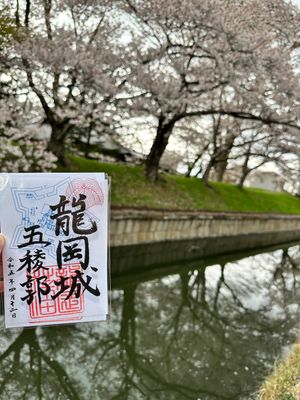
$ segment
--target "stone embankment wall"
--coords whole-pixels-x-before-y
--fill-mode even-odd
[[[113,210],[111,215],[110,234],[111,247],[171,241],[183,241],[196,239],[213,238],[226,238],[253,237],[265,236],[268,237],[268,244],[274,244],[280,242],[286,242],[300,239],[300,216],[290,215],[240,213],[186,212],[153,211],[129,209]],[[238,246],[238,240],[235,245]]]
[[[237,213],[184,212],[142,211],[141,210],[113,210],[111,217],[111,270],[114,278],[127,277],[137,277],[150,271],[152,275],[155,270],[159,273],[170,266],[175,269],[181,264],[198,266],[212,263],[227,262],[229,256],[239,255],[239,258],[264,251],[264,249],[277,249],[291,245],[300,243],[300,216],[288,215],[248,214]]]

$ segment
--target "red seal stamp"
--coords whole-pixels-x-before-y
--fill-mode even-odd
[[[71,278],[75,273],[75,271],[80,269],[80,264],[74,263],[75,264],[63,265],[59,270],[57,266],[58,265],[45,267],[45,269],[40,269],[34,272],[32,276],[34,279],[34,291],[37,291],[37,279],[43,276],[48,278],[44,281],[50,288],[50,292],[42,297],[40,301],[36,295],[29,308],[30,320],[31,323],[46,322],[58,323],[64,321],[76,321],[82,318],[84,307],[84,297],[82,292],[77,299],[74,292],[68,299],[69,291],[66,291],[58,296],[54,300],[53,298],[59,289],[55,283],[61,279],[61,277],[66,278],[65,284],[71,286]]]
[[[86,197],[85,203],[87,209],[92,207],[96,205],[103,205],[104,201],[104,195],[100,186],[96,179],[88,179],[84,180],[77,178],[79,179],[73,179],[69,184],[66,190],[66,196],[70,201],[73,197],[77,198],[80,194],[84,194]]]

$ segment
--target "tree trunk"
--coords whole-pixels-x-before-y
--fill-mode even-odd
[[[52,125],[52,130],[50,140],[47,147],[47,150],[53,153],[58,159],[59,164],[63,166],[67,166],[68,164],[65,154],[65,139],[71,127],[69,124],[56,124]]]
[[[217,161],[217,162],[214,167],[216,172],[216,181],[221,182],[223,181],[224,175],[227,168],[227,165],[228,161],[227,157],[225,157],[222,159]]]
[[[248,166],[249,161],[250,157],[251,149],[251,142],[248,146],[247,151],[244,162],[242,166],[242,174],[239,180],[238,186],[242,188],[247,177],[251,171],[251,170]]]
[[[199,160],[201,159],[202,155],[203,154],[198,154],[192,163],[188,165],[188,169],[185,175],[186,177],[190,177],[192,172],[196,165]],[[202,169],[202,168],[201,165],[197,174],[198,176]]]
[[[203,181],[207,183],[208,181],[210,172],[213,167],[215,163],[215,160],[212,156],[208,164],[202,177]]]
[[[159,164],[162,156],[168,144],[169,138],[171,134],[176,121],[174,119],[167,123],[164,124],[165,118],[160,118],[158,126],[156,136],[153,143],[149,154],[146,159],[145,164],[145,176],[153,182],[157,181],[159,176],[158,171],[159,173]]]
[[[85,157],[88,158],[89,158],[90,148],[91,134],[92,130],[94,127],[92,123],[91,123],[88,129],[87,144],[86,142]]]
[[[241,176],[239,180],[238,186],[242,188],[244,185],[244,183],[249,174],[251,170],[249,169],[245,169],[244,171],[244,168]]]
[[[218,149],[218,153],[221,155],[216,158],[216,164],[215,162],[216,179],[218,182],[222,182],[224,178],[224,175],[227,169],[228,161],[229,156],[232,149],[235,138],[235,136],[229,133],[226,137],[225,140],[224,144]]]

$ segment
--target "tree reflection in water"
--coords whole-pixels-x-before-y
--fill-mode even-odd
[[[102,323],[20,330],[2,330],[1,347],[0,398],[7,399],[179,399],[231,399],[245,399],[249,400],[276,359],[295,338],[298,317],[300,256],[299,247],[287,249],[250,257],[236,262],[198,268],[188,271],[181,269],[178,273],[161,278],[133,284],[129,281],[120,288],[112,291],[112,318],[108,324]]]

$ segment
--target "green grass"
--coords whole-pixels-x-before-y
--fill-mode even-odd
[[[262,387],[258,396],[258,400],[300,400],[300,344],[296,344],[293,348],[287,359],[276,367],[272,375],[269,376]]]
[[[252,188],[248,188],[242,189],[234,185],[222,183],[212,183],[208,186],[199,179],[165,174],[161,175],[163,179],[156,184],[151,183],[144,177],[142,167],[117,164],[102,163],[75,156],[70,156],[71,170],[83,172],[107,172],[112,179],[112,187],[111,196],[112,204],[116,206],[139,207],[165,209],[224,211],[259,212],[282,213],[300,214],[300,199],[286,193],[278,193]]]

